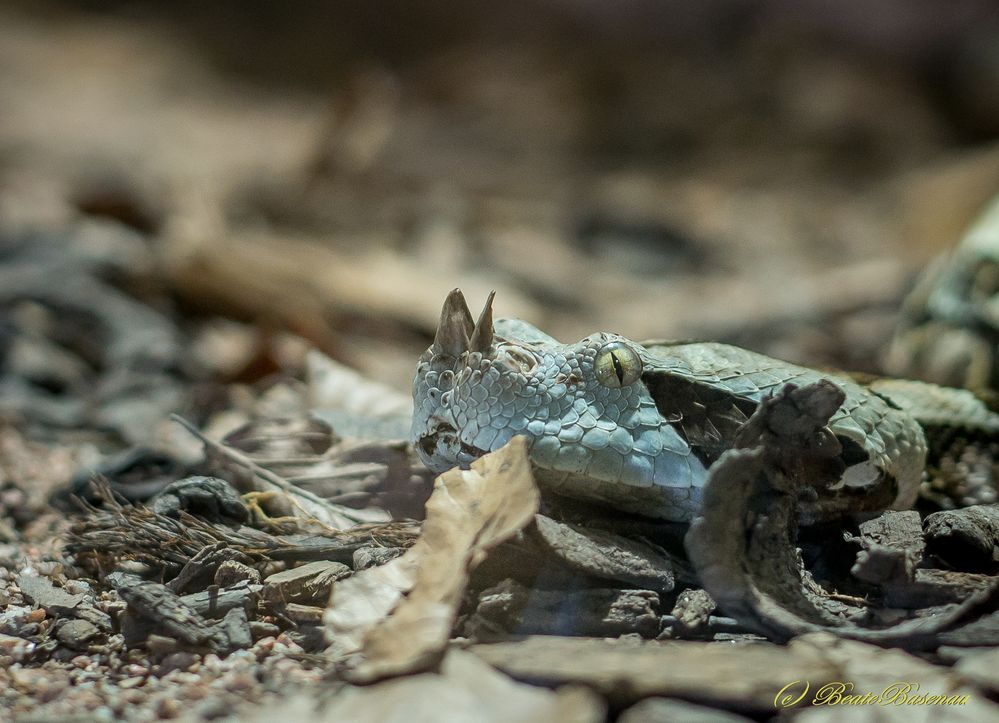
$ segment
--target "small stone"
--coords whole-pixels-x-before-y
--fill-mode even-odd
[[[227,717],[232,714],[232,703],[222,698],[216,697],[208,700],[197,708],[196,715],[204,719],[210,720]]]
[[[81,594],[73,595],[66,591],[53,585],[48,578],[25,573],[17,576],[17,584],[26,598],[39,607],[60,612],[69,612],[83,601],[85,596]]]
[[[164,719],[175,718],[181,713],[181,702],[174,698],[160,698],[156,703],[155,710],[157,716]]]
[[[148,672],[148,668],[146,666],[134,663],[131,663],[124,667],[123,672],[129,676],[144,676]]]
[[[750,719],[713,708],[692,704],[681,700],[665,698],[651,698],[642,701],[625,710],[618,719],[618,723],[670,723],[674,721],[682,721],[692,723],[748,723]]]
[[[269,637],[275,637],[280,633],[280,629],[277,625],[263,621],[251,621],[249,624],[253,639],[258,642]]]
[[[88,621],[82,620],[70,620],[59,627],[57,631],[56,636],[60,643],[71,649],[80,651],[87,650],[90,642],[99,637],[101,633],[97,627]]]
[[[159,665],[159,675],[164,675],[174,670],[189,671],[195,664],[199,662],[199,655],[185,651],[179,651],[167,655]]]
[[[73,595],[86,594],[92,593],[92,588],[90,584],[83,580],[67,580],[63,587],[63,589]]]
[[[29,657],[35,648],[35,644],[20,637],[0,634],[0,655],[9,657],[16,662],[20,662]]]
[[[150,634],[146,641],[146,646],[150,653],[161,654],[170,653],[177,650],[178,646],[177,640],[173,638],[156,634]]]

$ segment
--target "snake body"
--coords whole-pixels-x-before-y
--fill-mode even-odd
[[[414,410],[411,434],[416,450],[428,467],[436,472],[467,464],[521,434],[531,439],[530,455],[538,483],[556,494],[601,502],[616,509],[674,521],[689,521],[698,511],[710,464],[732,445],[736,432],[763,399],[787,384],[807,385],[825,378],[840,386],[846,399],[827,425],[841,444],[842,477],[829,496],[804,503],[803,518],[813,520],[846,512],[911,507],[917,496],[928,452],[927,430],[957,425],[992,438],[999,436],[999,418],[969,392],[916,382],[882,380],[860,383],[844,373],[820,371],[784,362],[737,347],[715,343],[636,342],[605,331],[565,345],[522,320],[492,319],[491,296],[478,322],[474,322],[458,289],[446,300],[435,342],[419,360],[413,386]]]

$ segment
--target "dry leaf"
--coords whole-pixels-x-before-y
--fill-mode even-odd
[[[529,468],[526,439],[517,436],[501,449],[474,462],[470,470],[452,470],[439,477],[427,505],[427,515],[419,541],[401,557],[382,566],[363,571],[335,584],[326,616],[327,630],[335,652],[343,655],[362,648],[364,661],[353,672],[354,679],[368,681],[423,669],[437,660],[447,643],[470,572],[485,556],[486,552],[528,524],[538,509],[539,495]]]
[[[394,389],[366,378],[353,369],[337,362],[316,350],[311,350],[306,358],[310,407],[316,410],[336,410],[377,417],[391,416],[412,417],[412,398]]]

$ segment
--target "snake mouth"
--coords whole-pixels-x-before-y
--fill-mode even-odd
[[[489,450],[484,450],[466,443],[461,440],[456,428],[448,423],[442,423],[430,432],[420,437],[417,443],[423,453],[429,457],[434,456],[441,446],[456,448],[460,450],[459,458],[476,459],[486,454]]]

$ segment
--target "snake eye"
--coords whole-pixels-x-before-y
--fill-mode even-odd
[[[610,342],[599,349],[594,362],[594,368],[597,379],[601,385],[613,388],[619,388],[633,384],[641,375],[643,366],[638,354],[629,346],[621,342]]]

